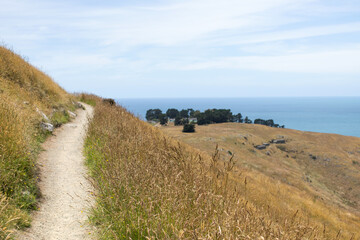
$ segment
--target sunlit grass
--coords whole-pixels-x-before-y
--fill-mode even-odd
[[[247,200],[257,206],[268,207],[274,218],[282,218],[298,211],[297,216],[308,220],[311,225],[320,229],[327,234],[328,238],[335,237],[339,232],[339,239],[357,239],[360,235],[360,217],[355,205],[346,205],[334,190],[343,188],[341,192],[351,200],[355,198],[359,188],[357,182],[359,169],[350,161],[357,156],[348,152],[357,149],[360,143],[359,139],[345,136],[316,133],[306,133],[289,129],[276,129],[263,126],[231,123],[198,126],[196,134],[182,134],[181,127],[173,126],[161,127],[165,133],[201,150],[211,154],[215,145],[218,144],[224,155],[229,157],[228,151],[234,152],[237,163],[230,175],[233,181],[237,183],[241,190],[245,191],[244,181],[247,180],[246,191]],[[255,150],[254,145],[261,144],[277,137],[284,136],[289,140],[283,145],[271,145],[265,150]],[[312,183],[304,177],[305,173],[311,176]],[[334,175],[340,175],[334,183]],[[312,159],[313,155],[317,155],[317,160]],[[331,158],[331,163],[323,159]],[[338,168],[341,163],[342,169]]]
[[[29,211],[36,209],[37,203],[37,199],[40,194],[37,185],[37,172],[36,161],[38,154],[41,150],[40,145],[50,133],[41,129],[40,122],[46,121],[40,113],[41,112],[47,115],[53,125],[59,125],[69,121],[67,110],[75,110],[76,105],[73,101],[76,99],[67,93],[48,76],[32,66],[15,53],[3,47],[0,47],[0,239],[5,239],[10,236],[15,229],[30,225]]]
[[[296,210],[289,214],[280,214],[270,206],[254,201],[246,194],[250,191],[255,191],[247,181],[240,184],[232,178],[232,174],[234,163],[232,159],[228,159],[224,162],[220,160],[220,154],[218,150],[211,156],[200,152],[184,144],[178,142],[164,135],[161,131],[138,119],[119,106],[111,106],[103,103],[98,99],[95,109],[95,115],[89,126],[85,147],[87,162],[97,190],[96,199],[96,206],[93,210],[91,217],[92,223],[98,227],[100,239],[282,239],[332,239],[332,236],[306,221]]]

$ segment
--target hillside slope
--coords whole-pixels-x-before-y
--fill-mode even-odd
[[[90,124],[85,147],[88,164],[97,190],[96,205],[92,213],[91,220],[99,231],[98,238],[103,239],[307,239],[356,239],[359,227],[358,216],[337,209],[328,211],[327,205],[313,199],[306,192],[250,169],[234,168],[234,160],[222,146],[217,151],[212,143],[209,153],[197,150],[187,144],[177,141],[163,133],[158,129],[138,119],[121,107],[111,105],[94,96],[84,96],[85,100],[97,101],[94,113],[94,118]],[[319,212],[322,219],[309,215],[308,207],[315,215]],[[210,139],[198,131],[198,137]],[[171,131],[172,127],[164,127],[165,131]],[[196,143],[198,139],[193,139],[189,144]],[[177,132],[180,128],[172,128]],[[196,135],[188,134],[189,138]],[[337,217],[342,218],[342,223]]]
[[[261,203],[276,207],[281,211],[294,211],[299,210],[305,216],[335,232],[341,229],[343,236],[351,237],[352,233],[356,233],[359,238],[360,236],[360,138],[337,135],[298,131],[289,129],[277,129],[259,125],[231,123],[196,126],[196,133],[188,134],[182,132],[181,126],[166,126],[161,128],[165,133],[192,146],[211,154],[217,144],[225,157],[234,154],[234,159],[237,163],[236,167],[241,174],[233,174],[234,179],[243,183],[245,176],[254,192],[253,200]],[[286,144],[271,144],[265,149],[259,150],[254,147],[268,142],[274,139],[284,139]]]
[[[29,225],[30,219],[28,214],[30,210],[36,208],[37,198],[40,194],[37,186],[36,159],[40,149],[40,143],[51,133],[44,128],[50,124],[58,126],[70,119],[68,110],[75,110],[76,106],[75,102],[73,101],[74,97],[69,94],[58,85],[49,77],[25,61],[18,55],[3,47],[0,47],[0,240],[10,236],[13,229]]]

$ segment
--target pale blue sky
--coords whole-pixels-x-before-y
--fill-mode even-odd
[[[85,91],[116,98],[159,97],[245,97],[268,96],[360,96],[360,0],[354,0],[189,0],[147,1],[143,0],[119,1],[90,1],[0,0],[0,42],[27,57],[31,63],[43,70],[68,91]]]

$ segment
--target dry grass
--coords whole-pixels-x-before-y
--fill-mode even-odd
[[[40,122],[45,120],[38,111],[42,111],[51,119],[53,123],[68,121],[66,110],[74,110],[75,106],[72,102],[74,98],[68,94],[45,74],[33,67],[19,56],[4,47],[0,47],[0,239],[9,237],[14,229],[30,225],[30,221],[28,212],[36,208],[37,201],[36,199],[39,195],[37,186],[36,163],[36,157],[40,150],[40,144],[49,133],[40,129]]]
[[[20,208],[30,209],[35,207],[35,198],[36,194],[35,181],[35,175],[34,162],[32,158],[31,148],[33,144],[29,144],[32,140],[30,137],[29,131],[31,124],[30,119],[26,117],[21,110],[17,109],[10,101],[10,99],[0,96],[0,177],[0,190],[7,196],[11,196]]]
[[[5,91],[12,95],[17,95],[22,98],[28,100],[31,105],[37,105],[38,108],[52,108],[54,105],[65,104],[69,101],[69,94],[57,84],[48,76],[32,66],[15,53],[3,47],[0,47],[0,77],[2,84],[1,91]]]
[[[161,130],[174,137],[208,153],[212,152],[217,143],[224,154],[229,156],[228,151],[235,154],[234,159],[238,162],[230,176],[241,185],[246,177],[248,182],[247,196],[250,201],[257,205],[268,205],[274,210],[274,215],[283,216],[299,210],[299,215],[309,219],[313,225],[321,229],[325,227],[326,231],[336,235],[341,229],[341,239],[357,239],[360,235],[359,195],[360,191],[360,168],[352,162],[360,158],[360,139],[338,135],[304,132],[288,129],[277,129],[255,125],[227,123],[197,127],[197,132],[193,134],[185,134],[181,132],[181,127],[162,127]],[[283,136],[288,142],[283,145],[272,145],[265,150],[255,150],[254,146],[278,137]]]
[[[76,95],[79,100],[80,101],[92,106],[95,106],[96,104],[96,100],[97,102],[98,98],[96,95],[85,93],[79,93],[81,94],[76,94]]]
[[[19,223],[28,223],[30,220],[28,215],[10,203],[6,197],[0,192],[0,239],[9,239],[11,238],[15,228],[19,226]]]
[[[223,163],[218,150],[211,156],[200,152],[165,135],[159,130],[141,121],[119,106],[114,107],[102,103],[99,98],[96,105],[94,117],[88,130],[85,148],[87,162],[92,174],[97,191],[97,202],[91,217],[93,224],[99,228],[99,239],[337,239],[333,235],[304,220],[298,211],[294,211],[290,214],[280,214],[269,205],[259,204],[248,197],[249,185],[247,181],[240,183],[233,178],[234,159],[229,158]]]

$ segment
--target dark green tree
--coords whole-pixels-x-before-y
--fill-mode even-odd
[[[266,126],[274,127],[275,123],[274,123],[273,119],[268,119],[270,120],[266,120],[265,123]]]
[[[260,119],[255,119],[254,122],[254,124],[259,124],[271,127],[276,127],[277,124],[274,123],[273,119],[266,120]]]
[[[185,109],[182,109],[180,112],[180,117],[183,118],[189,118],[189,111]]]
[[[178,110],[174,108],[169,108],[171,109],[168,109],[166,113],[167,117],[172,118],[174,118],[179,115],[179,111]]]
[[[244,122],[248,124],[251,124],[252,122],[253,121],[249,119],[248,116],[246,116]]]
[[[199,110],[197,110],[193,112],[190,116],[196,118],[198,118],[201,113]]]
[[[187,118],[183,118],[182,120],[181,118],[181,123],[182,125],[189,124],[189,119]]]
[[[262,119],[255,119],[254,122],[254,124],[266,125],[266,121]]]
[[[146,118],[148,121],[155,120],[159,120],[160,116],[162,113],[163,112],[159,109],[150,109],[148,110],[147,110],[146,114]]]
[[[191,132],[195,132],[195,125],[193,124],[185,124],[183,128],[183,132],[189,132],[187,133]]]
[[[165,114],[161,114],[159,117],[160,124],[163,125],[167,124],[168,120],[167,115]]]
[[[194,117],[194,115],[195,111],[191,108],[187,109],[188,111],[189,117]]]
[[[234,122],[242,123],[243,122],[242,115],[243,114],[239,113],[235,115],[233,115],[232,120]]]
[[[199,113],[201,114],[197,114],[197,124],[199,125],[203,125],[211,123],[207,120],[207,119],[204,113]]]
[[[230,110],[231,109],[209,109],[204,112],[206,121],[210,123],[219,123],[228,122],[232,121],[232,118],[233,116]]]
[[[153,120],[153,109],[149,109],[148,111],[147,109],[146,116],[146,120],[148,121]]]
[[[174,124],[175,126],[182,125],[182,118],[180,116],[176,116],[175,119]]]

